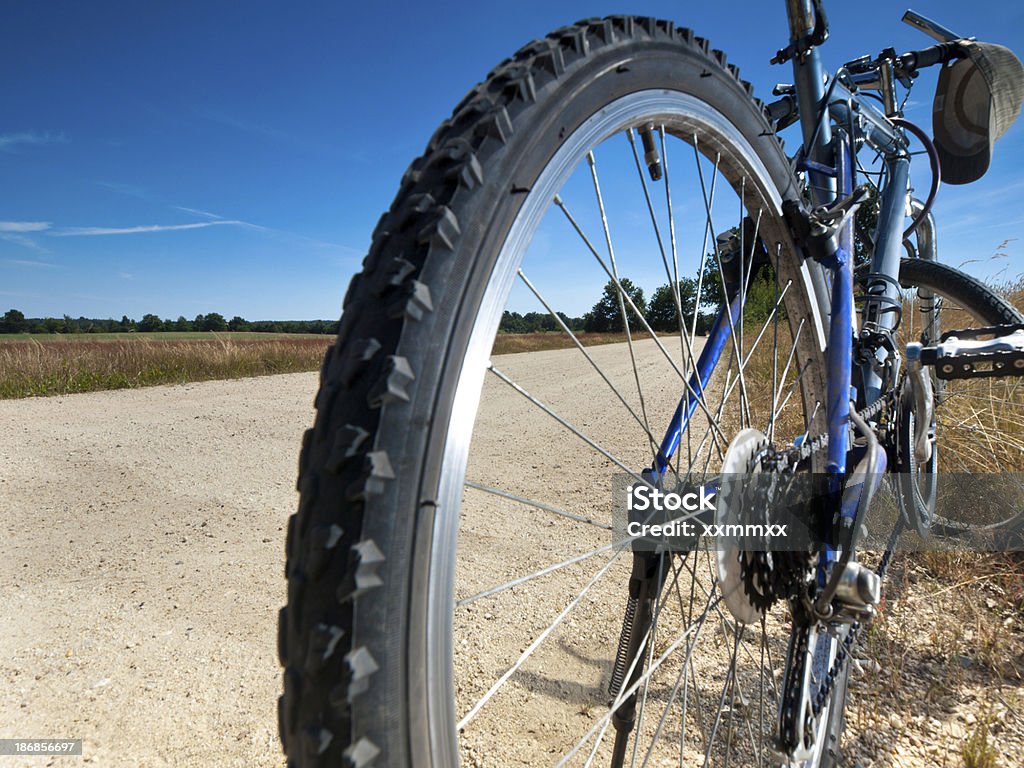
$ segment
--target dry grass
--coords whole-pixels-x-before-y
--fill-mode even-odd
[[[996,764],[997,752],[991,745],[989,740],[990,730],[989,716],[987,714],[978,722],[975,730],[964,744],[961,752],[965,768],[995,768]]]
[[[496,336],[492,350],[493,355],[563,349],[571,348],[575,346],[571,338],[561,330],[551,332],[523,333],[500,333]],[[580,332],[575,334],[583,346],[590,346],[624,342],[628,339],[624,333],[588,333]],[[646,339],[651,337],[646,331],[637,331],[633,333],[633,339]]]
[[[6,399],[148,386],[162,384],[317,370],[328,345],[334,341],[332,335],[315,338],[276,338],[264,341],[250,340],[211,340],[155,341],[140,338],[126,341],[96,341],[0,342],[0,398]]]

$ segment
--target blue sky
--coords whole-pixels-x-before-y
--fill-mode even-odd
[[[213,311],[255,319],[336,318],[347,281],[358,267],[378,217],[390,202],[404,170],[451,108],[491,67],[528,40],[582,17],[626,12],[666,17],[693,28],[724,50],[765,99],[774,83],[789,80],[789,70],[766,63],[787,38],[783,2],[522,2],[491,5],[472,2],[210,2],[175,3],[61,2],[11,4],[4,10],[0,127],[0,307],[17,307],[29,315],[140,316],[151,311],[167,318]],[[1024,273],[1024,126],[1017,124],[997,144],[992,170],[973,186],[943,188],[938,204],[940,257],[983,277]],[[823,52],[833,65],[892,44],[898,51],[926,46],[928,39],[898,21],[904,7],[876,0],[829,6],[833,35]],[[959,31],[1024,52],[1024,11],[1018,4],[943,2],[916,2],[914,8]],[[915,89],[908,115],[928,127],[935,75],[925,74]],[[990,260],[1005,239],[1007,258]]]

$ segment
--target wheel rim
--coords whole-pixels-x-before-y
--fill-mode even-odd
[[[701,158],[705,152],[717,154],[723,180],[740,168],[744,177],[743,198],[758,196],[775,220],[782,203],[762,162],[739,132],[722,115],[704,103],[682,93],[658,90],[636,93],[613,102],[588,120],[564,142],[532,187],[506,239],[478,313],[460,377],[444,449],[444,470],[438,494],[438,513],[433,534],[428,586],[427,647],[428,717],[431,754],[435,765],[453,765],[459,757],[455,724],[466,721],[466,713],[454,711],[452,612],[456,591],[456,558],[460,505],[464,492],[469,449],[492,342],[504,307],[516,281],[524,254],[555,197],[590,149],[643,119],[662,127],[662,150],[667,139],[698,132]],[[791,349],[800,369],[798,345],[823,348],[822,307],[805,301],[802,318]],[[689,567],[691,591],[700,587],[699,569],[706,567],[692,556],[668,577],[678,582]],[[784,303],[788,311],[795,295],[812,294],[810,274],[804,266],[795,278],[798,288]],[[820,399],[800,381],[796,402],[803,396],[805,420],[809,403]],[[774,712],[760,712],[768,735]],[[684,669],[697,644],[686,641]],[[743,632],[736,629],[731,633],[739,650]],[[771,394],[774,401],[781,394],[783,377]],[[635,764],[646,764],[642,748]],[[589,745],[578,752],[584,759],[591,750]],[[721,706],[713,728],[721,727]],[[680,357],[687,357],[681,337]],[[704,605],[712,602],[713,586]],[[738,649],[731,655],[735,667]],[[761,676],[760,685],[772,684]],[[683,673],[684,687],[690,676]],[[686,623],[694,627],[691,614]],[[685,612],[680,600],[680,617]]]

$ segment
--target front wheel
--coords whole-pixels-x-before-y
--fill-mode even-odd
[[[718,472],[734,436],[756,428],[772,446],[784,447],[823,430],[827,300],[819,268],[800,260],[781,215],[782,203],[800,196],[791,167],[763,111],[725,56],[688,30],[647,18],[614,17],[578,23],[526,46],[466,96],[409,171],[347,296],[337,342],[325,359],[314,427],[306,436],[300,464],[300,506],[288,534],[288,604],[280,620],[280,654],[286,669],[279,725],[290,765],[473,765],[770,764],[781,712],[780,674],[794,628],[768,562],[742,561],[732,576],[758,611],[744,624],[727,609],[713,555],[699,551],[660,560],[650,620],[627,680],[638,701],[628,747],[613,746],[609,727],[624,689],[611,678],[630,583],[629,550],[617,544],[611,509],[614,476],[636,478],[649,467],[674,484]],[[829,704],[802,733],[805,765],[827,764],[835,750],[841,721]],[[526,354],[496,354],[496,331],[526,323],[551,332],[529,336]],[[818,674],[834,659],[836,640],[821,632],[812,647]]]

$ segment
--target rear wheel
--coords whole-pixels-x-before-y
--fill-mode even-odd
[[[939,472],[953,474],[1000,474],[1002,481],[1017,485],[1024,468],[1024,380],[1018,377],[945,380],[934,378],[935,414],[930,430],[935,434],[931,460],[920,466],[913,457],[912,440],[917,429],[908,397],[901,414],[900,435],[904,463],[898,476],[900,502],[909,518],[923,534],[931,527],[947,533],[1005,528],[1020,519],[1019,506],[992,499],[983,505],[971,504],[962,509],[953,509],[958,505],[944,504],[939,514],[935,514]],[[900,270],[900,283],[905,287],[901,342],[918,341],[926,345],[937,343],[944,332],[1024,322],[1021,312],[978,280],[947,265],[922,259],[903,259]],[[1020,496],[1020,487],[1008,488],[1007,501]]]
[[[612,479],[662,463],[667,483],[719,471],[731,439],[744,428],[760,430],[768,444],[781,447],[822,430],[827,308],[821,273],[798,257],[781,215],[782,202],[800,195],[789,164],[751,89],[707,42],[667,22],[617,16],[578,24],[525,47],[466,97],[407,173],[393,207],[380,221],[363,271],[350,286],[337,343],[325,358],[315,426],[306,436],[301,462],[300,507],[288,535],[289,600],[280,622],[281,658],[286,668],[280,727],[290,765],[610,764],[610,720],[626,689],[611,706],[608,690],[630,577],[627,551],[613,542]],[[793,626],[780,595],[759,594],[757,619],[741,624],[725,606],[716,560],[705,552],[664,558],[630,687],[638,698],[637,719],[625,758],[630,764],[769,764],[780,704],[780,676]],[[494,355],[496,331],[532,306],[555,333],[534,338],[533,345],[568,347],[517,355]],[[805,764],[827,763],[842,721],[830,707],[810,725]],[[681,395],[693,411],[669,456],[662,440]],[[829,669],[837,641],[813,632],[816,673]],[[610,344],[592,347],[572,317],[587,314],[586,327]],[[694,372],[706,346],[719,349],[701,375]],[[636,289],[659,286],[649,312]],[[758,586],[746,569],[738,577],[746,589]],[[717,330],[711,319],[732,302]]]

